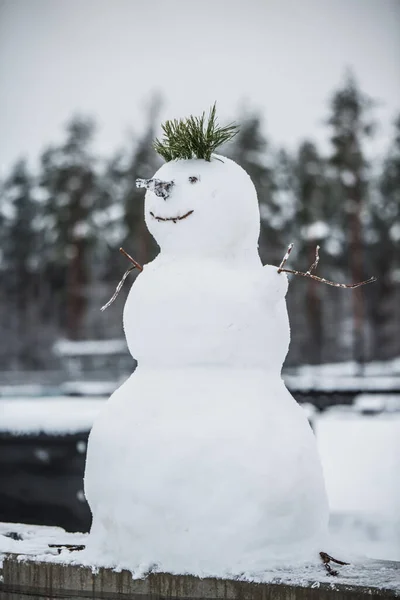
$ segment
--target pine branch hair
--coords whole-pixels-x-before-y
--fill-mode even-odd
[[[231,140],[238,132],[238,126],[232,123],[224,127],[218,125],[216,114],[216,102],[210,110],[207,122],[204,111],[200,117],[195,117],[191,116],[185,119],[175,120],[168,120],[161,126],[164,134],[161,140],[156,139],[154,143],[154,150],[164,158],[166,162],[179,159],[203,159],[209,162],[213,154],[219,146]]]

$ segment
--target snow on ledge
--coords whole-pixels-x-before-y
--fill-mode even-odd
[[[76,341],[65,339],[60,339],[54,344],[53,349],[56,354],[60,356],[72,356],[95,355],[104,355],[125,353],[129,352],[127,346],[125,339],[92,340]]]
[[[17,398],[0,400],[0,433],[4,432],[18,434],[35,434],[39,433],[54,434],[71,434],[82,432],[88,432],[91,428],[95,418],[105,403],[107,399],[95,397],[88,399],[65,397],[48,397],[39,399],[31,399]]]

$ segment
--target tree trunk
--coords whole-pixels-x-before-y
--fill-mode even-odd
[[[311,364],[321,364],[322,348],[322,325],[321,302],[318,289],[318,283],[308,279],[308,284],[306,298],[306,308],[307,312],[311,343],[307,353]],[[315,248],[310,246],[308,253],[309,255],[309,264],[311,265],[315,259]]]
[[[364,281],[363,252],[362,225],[361,218],[362,203],[361,180],[358,174],[356,174],[356,182],[350,193],[349,201],[352,203],[350,217],[350,259],[352,282]],[[364,330],[365,320],[364,297],[364,290],[361,288],[356,288],[352,293],[354,334],[353,341],[353,357],[361,371],[365,362],[365,349]]]
[[[86,288],[88,281],[85,264],[85,239],[75,240],[73,248],[75,253],[70,262],[68,269],[67,292],[67,338],[74,340],[78,340],[83,338],[83,332],[84,318],[87,305],[86,292]]]

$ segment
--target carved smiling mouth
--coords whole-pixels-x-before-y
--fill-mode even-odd
[[[150,212],[150,215],[155,219],[160,222],[164,222],[171,221],[175,223],[186,218],[191,215],[194,211],[195,210],[191,210],[182,216],[165,218],[163,217],[157,216],[152,212]]]

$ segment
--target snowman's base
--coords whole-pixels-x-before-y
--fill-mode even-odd
[[[130,571],[117,571],[103,567],[95,569],[77,564],[64,564],[74,556],[75,561],[79,561],[79,553],[69,553],[67,549],[62,555],[42,557],[47,562],[40,562],[32,556],[5,555],[0,581],[0,597],[9,600],[50,600],[58,598],[81,600],[88,597],[94,600],[110,600],[118,598],[133,600],[176,598],[182,600],[215,600],[223,598],[227,600],[304,600],[308,599],[333,600],[356,600],[368,597],[392,598],[400,595],[400,563],[366,560],[362,564],[343,567],[339,575],[334,581],[318,567],[281,570],[274,572],[266,572],[264,581],[235,578],[202,578],[189,575],[175,575],[163,573],[148,573],[136,580]]]

